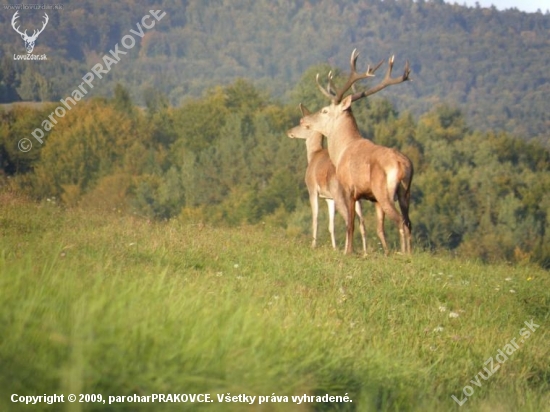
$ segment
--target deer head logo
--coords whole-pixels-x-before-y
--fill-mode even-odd
[[[28,54],[32,53],[34,48],[36,39],[46,26],[49,20],[49,16],[45,13],[43,25],[40,30],[34,30],[33,34],[30,36],[27,35],[27,29],[23,32],[19,31],[19,26],[16,27],[16,21],[19,16],[17,11],[16,11],[11,21],[13,29],[20,34],[25,43],[25,47]]]

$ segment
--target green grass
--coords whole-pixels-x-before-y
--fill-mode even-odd
[[[485,265],[472,261],[420,252],[410,257],[372,253],[367,257],[342,255],[325,246],[312,250],[307,236],[291,237],[286,232],[266,226],[231,228],[212,227],[178,222],[155,223],[132,217],[62,209],[47,202],[37,205],[4,194],[0,203],[0,410],[150,411],[179,410],[222,411],[512,411],[550,411],[550,352],[549,348],[550,274],[534,266]],[[190,403],[84,403],[28,406],[9,402],[12,395],[71,394],[129,395],[210,393],[215,402],[206,404]],[[480,388],[470,383],[490,356],[495,356],[532,318],[540,326]],[[255,396],[289,396],[289,403],[218,403],[216,393]],[[354,402],[293,404],[291,395],[348,395]],[[450,397],[463,398],[462,388],[469,384],[475,391],[461,409]]]

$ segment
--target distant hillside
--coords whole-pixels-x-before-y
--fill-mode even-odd
[[[359,66],[363,67],[395,53],[400,68],[406,59],[411,61],[413,83],[380,94],[392,100],[400,111],[408,110],[419,116],[441,101],[460,107],[467,116],[469,125],[477,129],[506,130],[524,139],[538,138],[548,145],[550,124],[550,73],[550,14],[528,14],[514,10],[502,11],[445,4],[441,1],[386,0],[336,1],[332,0],[260,1],[243,0],[171,1],[153,6],[144,0],[113,2],[99,1],[64,1],[62,10],[49,10],[49,24],[36,42],[35,54],[47,54],[48,60],[43,62],[13,61],[13,54],[25,53],[21,38],[10,25],[14,10],[0,9],[0,37],[7,40],[0,45],[0,101],[31,100],[57,100],[66,96],[82,82],[81,77],[110,50],[152,9],[162,9],[167,15],[144,35],[130,52],[122,57],[103,80],[96,79],[91,94],[111,95],[116,82],[126,85],[135,101],[142,102],[144,89],[154,88],[166,93],[174,105],[188,97],[202,95],[206,89],[219,84],[227,84],[239,77],[251,79],[258,86],[286,101],[291,100],[291,92],[308,68],[323,63],[346,70],[351,50],[356,47],[360,52]],[[23,28],[40,27],[43,10],[22,10],[19,21]]]

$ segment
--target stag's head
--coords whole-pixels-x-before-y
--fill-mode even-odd
[[[48,16],[45,12],[44,19],[42,28],[38,30],[34,30],[31,36],[27,35],[27,29],[23,32],[19,31],[19,26],[16,27],[16,21],[18,17],[18,12],[17,10],[11,21],[13,29],[20,34],[25,43],[25,47],[28,54],[32,53],[34,48],[36,39],[46,26],[49,20]]]
[[[356,64],[358,56],[356,49],[354,49],[351,55],[350,62],[350,74],[345,84],[342,88],[338,89],[334,86],[333,81],[332,74],[328,73],[328,82],[325,88],[319,82],[319,73],[316,77],[316,82],[321,93],[331,100],[330,104],[324,107],[318,112],[304,116],[301,120],[301,126],[315,130],[325,135],[330,135],[335,128],[339,127],[339,120],[352,117],[351,112],[351,104],[355,101],[373,94],[388,86],[409,80],[410,71],[408,62],[406,63],[403,75],[395,78],[391,77],[394,60],[393,55],[388,62],[388,69],[384,78],[380,83],[373,87],[363,91],[357,92],[352,88],[357,81],[367,78],[373,77],[376,70],[382,65],[383,61],[379,62],[373,69],[369,65],[364,73],[358,73],[356,70]],[[351,88],[353,93],[344,96]]]
[[[351,96],[348,96],[339,103],[332,102],[331,104],[314,113],[311,113],[302,117],[300,121],[300,127],[318,133],[328,136],[333,135],[333,130],[338,128],[341,120],[351,115],[350,109],[351,105]]]

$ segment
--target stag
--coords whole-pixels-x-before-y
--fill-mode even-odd
[[[353,49],[350,60],[351,73],[344,86],[338,90],[333,86],[332,79],[329,73],[329,87],[323,88],[319,82],[319,74],[316,79],[317,85],[323,94],[331,100],[330,104],[316,113],[305,116],[301,119],[301,125],[327,136],[329,156],[336,168],[337,179],[343,187],[347,197],[348,219],[346,238],[346,253],[352,253],[355,210],[352,204],[361,198],[375,202],[377,218],[377,234],[380,239],[386,256],[388,252],[384,229],[384,220],[386,215],[395,223],[399,230],[402,253],[411,253],[411,234],[412,226],[408,215],[413,174],[413,165],[408,157],[394,149],[378,145],[362,137],[351,109],[351,103],[378,92],[388,86],[408,81],[410,72],[408,61],[406,64],[403,75],[395,78],[391,77],[394,60],[393,56],[389,59],[387,72],[383,80],[374,87],[358,92],[353,91],[345,97],[346,92],[359,80],[374,76],[374,72],[381,66],[381,61],[373,70],[369,67],[365,73],[357,74],[356,67],[358,53]],[[395,207],[395,199],[400,204],[401,216]]]
[[[299,125],[287,131],[288,137],[293,138],[304,139],[306,144],[308,166],[306,170],[305,181],[308,189],[310,202],[312,213],[312,232],[313,236],[312,247],[316,247],[317,238],[318,222],[319,197],[325,199],[327,203],[329,216],[329,229],[333,249],[336,249],[336,244],[334,232],[334,224],[335,208],[341,214],[348,226],[347,198],[344,194],[343,188],[336,178],[336,171],[334,166],[329,157],[327,149],[324,149],[322,143],[323,135],[313,130],[305,128],[304,126]],[[366,255],[366,234],[360,201],[355,202],[355,210],[359,219],[361,236],[363,245],[363,251]],[[309,115],[310,113],[305,106],[299,105],[303,116]]]
[[[13,15],[11,23],[14,30],[21,35],[25,43],[25,47],[28,54],[32,53],[35,45],[35,42],[40,33],[44,30],[49,20],[48,16],[45,12],[45,20],[41,29],[37,30],[34,30],[32,35],[30,36],[27,35],[27,29],[23,32],[19,31],[19,26],[17,27],[15,26],[19,11],[15,11],[17,12]]]

